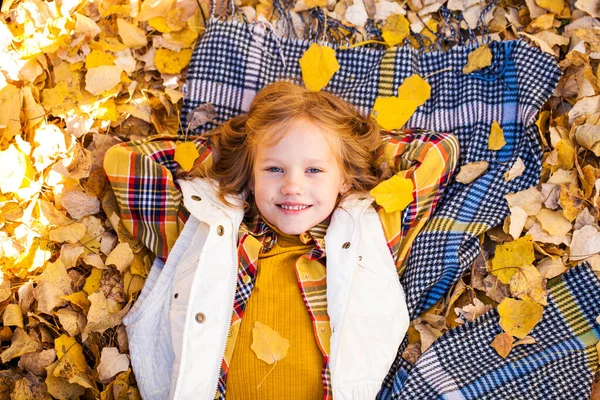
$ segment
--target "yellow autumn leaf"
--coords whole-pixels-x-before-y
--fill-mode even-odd
[[[382,36],[385,42],[390,46],[394,46],[403,42],[405,38],[409,35],[410,31],[410,25],[408,21],[404,15],[397,14],[393,14],[387,18],[386,23],[382,30]]]
[[[199,153],[195,146],[193,142],[184,142],[178,144],[175,149],[174,159],[182,168],[186,172],[190,171],[194,164],[195,160],[199,157]]]
[[[575,150],[569,142],[565,140],[560,140],[555,147],[557,154],[558,163],[556,165],[560,168],[567,170],[574,168],[575,164]]]
[[[290,345],[289,340],[280,336],[280,334],[268,326],[257,321],[255,321],[253,332],[253,340],[251,348],[259,359],[269,364],[273,364],[282,359],[287,355]]]
[[[374,198],[376,202],[384,208],[387,213],[402,210],[411,203],[414,199],[413,193],[414,187],[413,183],[411,179],[404,178],[398,175],[395,175],[390,178],[380,183],[370,191],[370,195]]]
[[[112,89],[121,82],[121,74],[124,70],[118,66],[112,66],[104,65],[97,67],[88,69],[86,74],[85,81],[86,84],[85,89],[90,93],[94,95],[98,95]]]
[[[490,272],[496,276],[502,283],[508,284],[513,275],[522,267],[533,263],[535,259],[532,237],[529,234],[520,239],[497,246],[495,252],[494,258],[492,260],[492,267]]]
[[[532,265],[526,265],[519,269],[512,277],[510,281],[510,287],[511,295],[514,297],[525,300],[530,300],[542,305],[546,305],[547,290],[546,292],[544,279],[538,269]]]
[[[565,6],[564,1],[565,0],[535,0],[535,3],[540,7],[545,9],[549,11],[553,14],[561,14],[562,11]]]
[[[522,339],[528,335],[542,318],[543,310],[542,306],[532,301],[526,300],[518,300],[507,297],[498,305],[498,312],[500,316],[499,324],[503,328],[505,332],[520,339]]]
[[[84,284],[83,290],[89,295],[96,292],[99,289],[103,271],[96,268],[92,268],[91,273],[86,279],[85,286]]]
[[[110,54],[100,50],[95,49],[88,54],[85,59],[85,65],[86,69],[94,68],[100,66],[114,66],[114,61],[116,57]]]
[[[535,215],[536,218],[541,224],[542,229],[552,236],[563,236],[569,233],[573,227],[570,221],[566,218],[561,210],[554,211],[549,209],[542,208],[539,213]]]
[[[319,91],[326,86],[334,75],[339,69],[339,65],[335,55],[335,50],[329,47],[320,45],[316,43],[312,43],[299,60],[300,67],[303,80],[307,89],[314,92]]]
[[[327,0],[305,0],[305,4],[307,8],[322,7],[328,6],[327,5]]]
[[[117,21],[118,32],[121,39],[124,44],[128,47],[135,49],[143,47],[147,45],[147,39],[144,31],[135,25],[124,20],[125,19],[118,18]]]
[[[172,31],[170,27],[167,23],[165,17],[156,17],[148,20],[148,25],[160,32],[163,33],[168,33]]]
[[[24,330],[23,321],[23,315],[21,309],[21,305],[12,303],[7,305],[2,316],[3,320],[3,326],[17,326]]]
[[[11,144],[6,150],[0,152],[0,165],[3,166],[0,170],[0,192],[5,194],[17,192],[21,188],[28,186],[30,182],[34,179],[35,171],[34,171],[29,157],[19,151],[15,145]]]
[[[431,87],[427,81],[426,81],[417,74],[413,74],[405,79],[398,88],[397,97],[402,100],[407,100],[414,101],[418,107],[424,104],[431,96]]]
[[[190,63],[192,55],[192,49],[184,49],[178,52],[163,48],[161,48],[155,51],[154,62],[157,69],[160,73],[167,74],[177,74]]]
[[[388,130],[400,129],[414,113],[418,107],[418,103],[412,100],[406,100],[395,97],[378,97],[375,102],[372,113],[377,122],[383,129]]]
[[[490,131],[488,142],[488,149],[493,150],[499,150],[507,144],[504,138],[503,130],[497,121],[493,121]]]
[[[479,47],[473,51],[468,55],[468,62],[462,70],[463,74],[468,74],[486,67],[490,66],[492,62],[492,54],[487,44]]]

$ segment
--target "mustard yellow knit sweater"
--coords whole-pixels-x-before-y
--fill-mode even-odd
[[[298,235],[286,235],[269,225],[277,233],[277,243],[266,253],[261,253],[257,267],[257,276],[254,289],[246,307],[230,364],[226,387],[226,396],[227,400],[278,399],[323,399],[323,385],[321,377],[323,358],[313,334],[313,325],[302,298],[296,275],[295,264],[298,258],[309,251],[315,245],[302,243]],[[290,342],[289,354],[274,366],[259,360],[251,349],[252,339],[252,330],[256,321],[269,326]],[[256,388],[262,380],[261,387]]]

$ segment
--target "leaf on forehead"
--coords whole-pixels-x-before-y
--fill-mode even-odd
[[[339,69],[339,64],[335,54],[335,50],[329,47],[313,43],[304,53],[299,62],[303,80],[307,89],[314,92],[319,91],[324,88]]]
[[[387,18],[386,22],[382,30],[382,36],[384,40],[388,46],[394,46],[403,42],[406,37],[410,34],[410,26],[408,21],[404,15],[394,14]]]
[[[479,47],[470,53],[469,52],[467,64],[463,67],[462,74],[468,74],[475,71],[482,69],[491,65],[493,56],[488,46],[484,45]]]
[[[499,150],[507,144],[504,138],[503,130],[497,121],[494,121],[491,126],[490,131],[488,142],[488,149],[493,150]]]
[[[398,175],[391,176],[391,178],[379,183],[377,186],[370,191],[370,195],[374,198],[376,202],[384,208],[387,213],[398,211],[405,209],[414,199],[413,193],[414,189],[414,185],[411,179],[408,179]]]

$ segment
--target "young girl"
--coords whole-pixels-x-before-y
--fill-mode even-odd
[[[128,333],[132,365],[143,399],[318,399],[375,399],[408,328],[409,316],[399,279],[412,241],[431,214],[458,159],[458,144],[454,135],[404,131],[401,135],[382,135],[374,119],[362,117],[353,107],[328,92],[312,92],[291,83],[277,82],[264,87],[254,99],[247,114],[232,119],[195,141],[201,153],[191,174],[174,182],[172,177],[177,167],[173,160],[175,141],[165,140],[115,146],[107,154],[104,165],[118,200],[125,225],[158,255],[139,298],[124,321]],[[382,208],[368,192],[393,173],[412,181],[414,200],[404,209]],[[173,247],[180,196],[190,216]],[[270,330],[284,339],[274,340]]]

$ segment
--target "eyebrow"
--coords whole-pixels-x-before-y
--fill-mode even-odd
[[[310,164],[318,164],[320,163],[327,164],[327,162],[326,160],[314,159],[307,159],[306,162]],[[281,163],[283,162],[279,159],[275,158],[267,158],[261,161],[264,163],[270,163],[272,162],[277,163]]]

